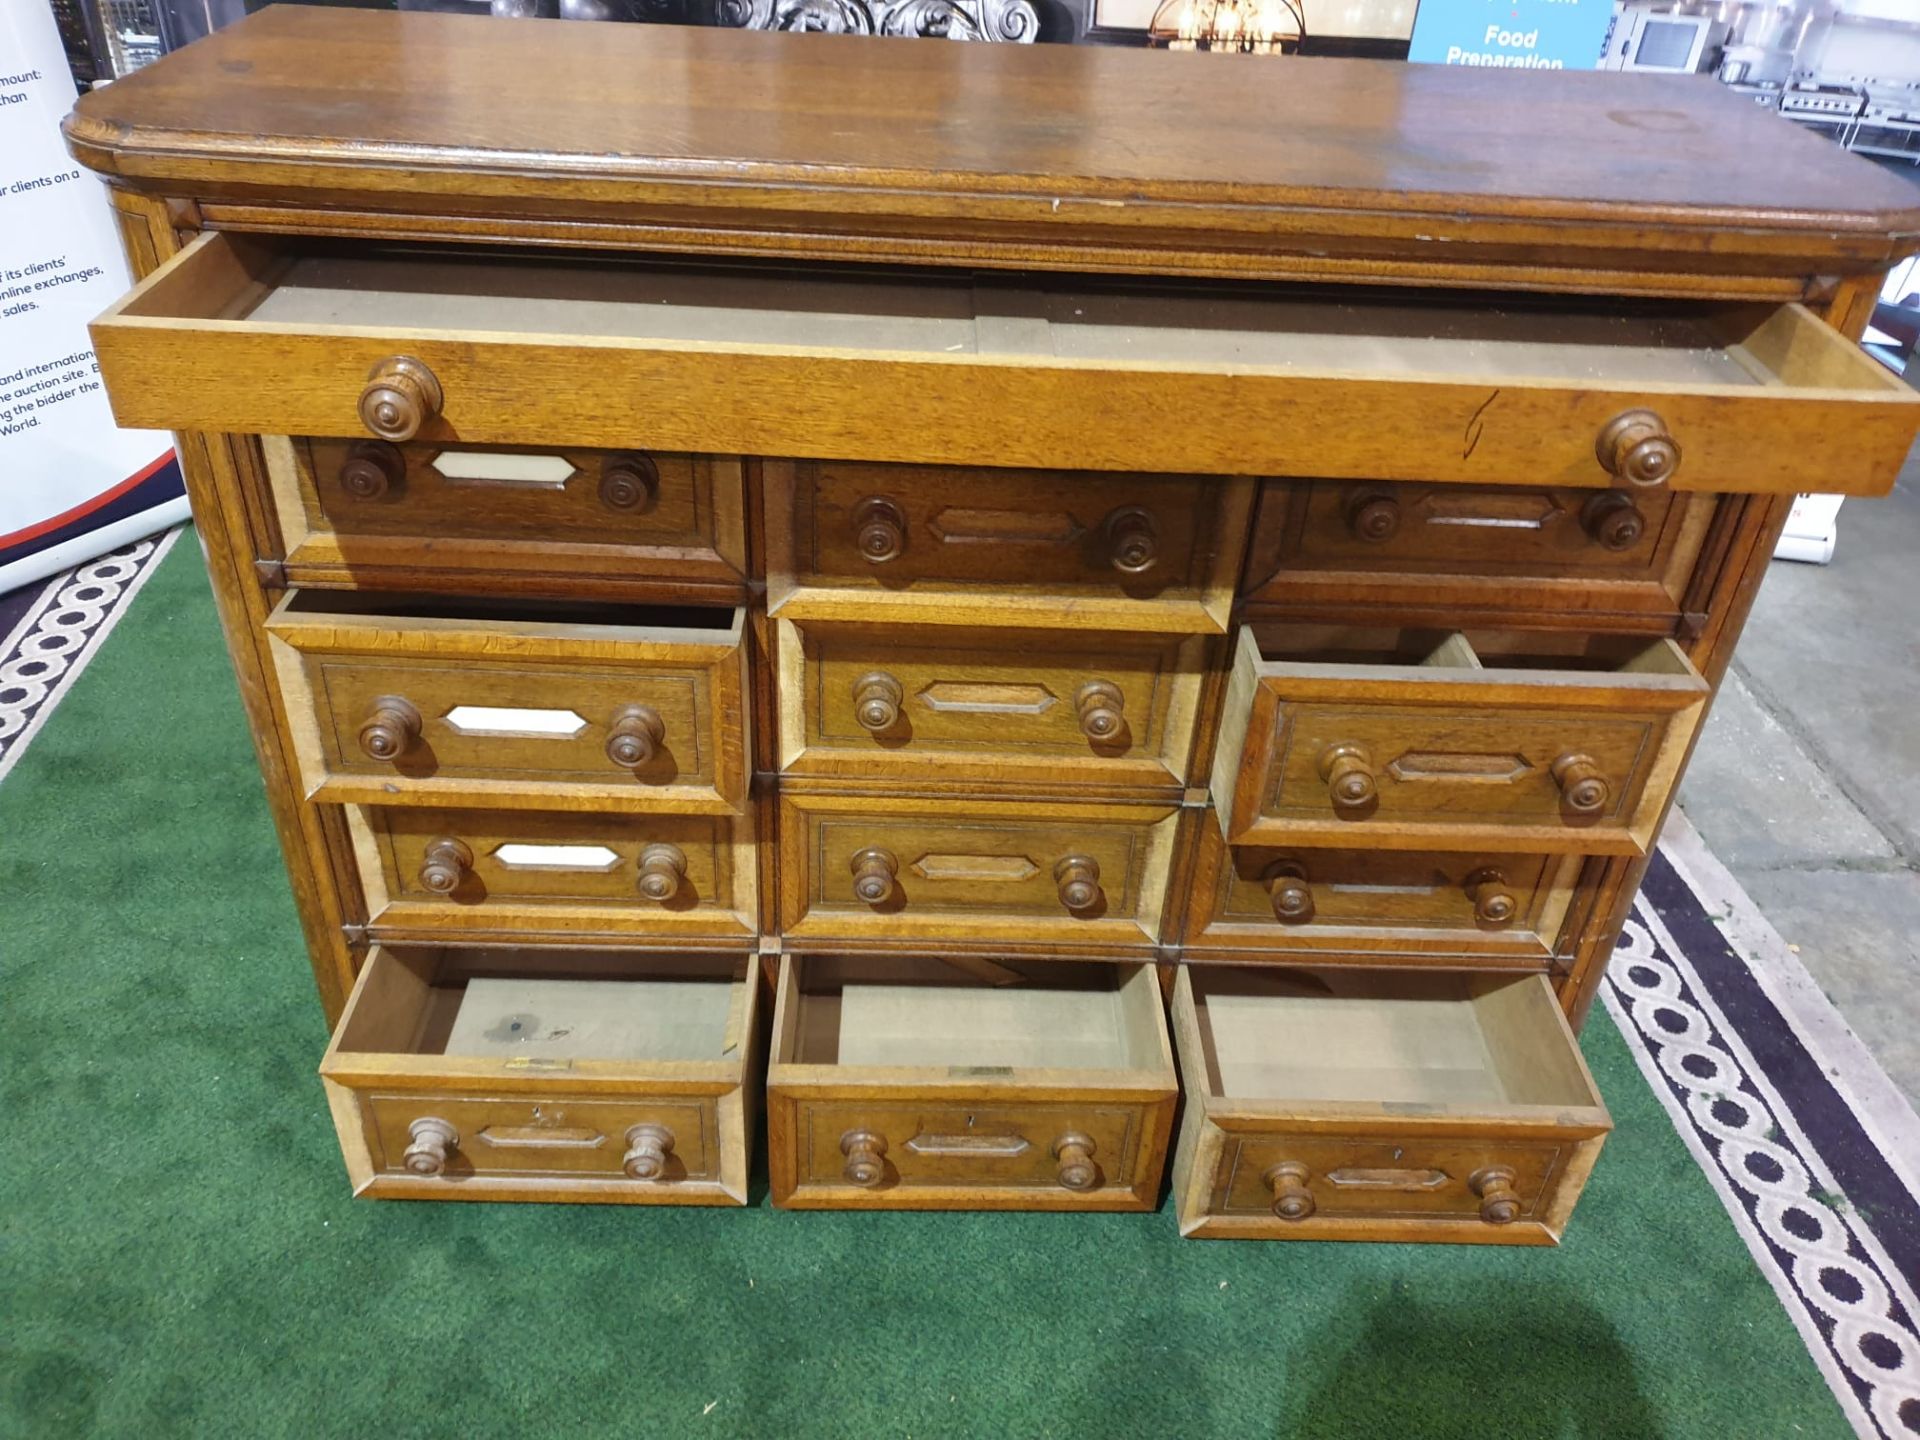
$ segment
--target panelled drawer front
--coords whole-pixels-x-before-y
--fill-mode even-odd
[[[1317,964],[1342,960],[1387,964],[1477,964],[1543,969],[1557,951],[1585,861],[1578,855],[1543,855],[1507,852],[1351,850],[1226,845],[1213,815],[1203,817],[1185,944],[1190,949],[1269,960],[1284,957]]]
[[[913,800],[889,797],[786,793],[781,798],[782,915],[785,935],[791,940],[901,943],[920,940],[982,947],[1029,942],[1101,948],[1150,946],[1158,937],[1178,810],[1168,805]]]
[[[374,439],[265,437],[262,446],[287,548],[286,560],[296,580],[392,587],[419,583],[420,571],[431,571],[435,585],[468,590],[510,576],[519,586],[582,593],[644,586],[648,578],[742,590],[745,580],[743,475],[738,458],[627,450],[403,444]]]
[[[1478,667],[1264,662],[1250,633],[1243,631],[1223,715],[1211,784],[1229,841],[1240,843],[1416,848],[1485,846],[1617,854],[1645,854],[1710,689],[1677,648],[1665,640],[1619,671],[1556,671]]]
[[[1670,631],[1681,612],[1718,498],[1657,488],[1650,490],[1489,487],[1436,484],[1312,480],[1265,483],[1241,592],[1254,604],[1341,611],[1390,607],[1402,614],[1432,615],[1457,626],[1472,616],[1572,616],[1581,627]]]
[[[1095,1103],[963,1104],[903,1097],[883,1101],[809,1102],[799,1105],[797,1138],[801,1187],[848,1187],[845,1136],[864,1132],[884,1138],[883,1176],[873,1190],[934,1191],[973,1187],[1079,1194],[1110,1188],[1132,1188],[1142,1120],[1139,1108]],[[1092,1184],[1076,1191],[1060,1185],[1060,1141],[1076,1137],[1091,1141],[1090,1156],[1098,1172]]]
[[[322,800],[428,804],[511,800],[569,809],[647,809],[736,813],[745,803],[747,745],[742,611],[695,612],[722,622],[710,628],[578,625],[337,613],[299,605],[312,591],[289,596],[267,622],[309,793]]]
[[[623,932],[679,937],[714,936],[740,941],[757,935],[753,825],[747,818],[670,814],[610,815],[378,806],[349,812],[371,898],[370,923],[377,934],[492,931]]]
[[[1072,632],[970,630],[961,636],[935,627],[871,626],[779,621],[781,769],[794,775],[964,779],[983,785],[1034,782],[1175,788],[1185,781],[1208,642],[1203,638]]]
[[[672,1098],[606,1100],[578,1094],[488,1098],[464,1095],[371,1092],[360,1097],[368,1116],[368,1142],[377,1172],[410,1177],[406,1156],[416,1122],[426,1117],[445,1121],[456,1133],[438,1180],[454,1185],[464,1178],[494,1175],[525,1177],[600,1178],[663,1186],[679,1181],[712,1181],[718,1177],[716,1119],[712,1103]],[[623,1167],[629,1132],[642,1125],[662,1126],[672,1136],[660,1177],[650,1181],[629,1181]]]
[[[1196,476],[911,466],[828,461],[766,463],[769,609],[790,619],[896,617],[936,624],[986,624],[1212,633],[1224,630],[1252,495],[1252,481]]]
[[[1215,1178],[1212,1205],[1215,1214],[1293,1223],[1275,1214],[1275,1190],[1269,1178],[1279,1166],[1297,1165],[1314,1208],[1299,1220],[1353,1218],[1453,1221],[1476,1227],[1486,1225],[1471,1178],[1495,1170],[1505,1170],[1518,1207],[1506,1224],[1539,1220],[1576,1143],[1501,1139],[1429,1139],[1416,1136],[1229,1135]]]

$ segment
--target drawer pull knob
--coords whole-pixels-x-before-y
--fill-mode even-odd
[[[853,513],[856,545],[860,553],[869,563],[878,564],[891,561],[899,557],[907,547],[907,532],[905,514],[893,500],[878,496],[861,499]]]
[[[1271,1209],[1277,1218],[1292,1222],[1305,1220],[1315,1213],[1316,1203],[1308,1184],[1309,1173],[1306,1166],[1298,1162],[1287,1161],[1275,1165],[1265,1172],[1263,1179],[1272,1196]]]
[[[1372,543],[1383,543],[1393,538],[1399,529],[1401,518],[1401,506],[1396,494],[1388,489],[1371,488],[1359,490],[1350,500],[1346,509],[1346,518],[1349,529],[1358,539]]]
[[[885,1156],[888,1148],[886,1140],[874,1132],[863,1130],[846,1132],[841,1139],[840,1147],[846,1159],[842,1174],[849,1183],[864,1188],[872,1188],[882,1184],[886,1174]]]
[[[1069,911],[1080,912],[1093,908],[1101,899],[1100,870],[1097,860],[1089,856],[1069,855],[1058,861],[1053,872],[1061,902]]]
[[[379,500],[403,489],[406,470],[405,459],[396,447],[383,441],[361,441],[353,445],[338,474],[339,485],[349,497],[359,500]]]
[[[870,732],[878,734],[890,730],[899,722],[904,690],[896,678],[884,672],[871,672],[860,677],[854,684],[853,695],[857,722]]]
[[[1377,802],[1377,787],[1370,754],[1364,747],[1347,744],[1336,744],[1326,748],[1319,757],[1319,771],[1328,786],[1335,809],[1347,811],[1363,811]]]
[[[358,412],[365,427],[380,439],[395,442],[411,441],[424,424],[439,414],[444,396],[438,380],[424,363],[407,356],[394,356],[378,362],[370,372],[359,401]]]
[[[1679,447],[1662,419],[1652,410],[1636,409],[1618,415],[1602,429],[1596,443],[1596,453],[1602,467],[1611,474],[1636,486],[1651,487],[1666,483],[1677,469],[1681,457]]]
[[[417,743],[422,732],[423,720],[417,708],[400,696],[381,696],[374,701],[372,710],[359,728],[358,741],[364,753],[375,761],[395,762]]]
[[[634,704],[622,708],[613,715],[605,745],[605,754],[615,765],[631,769],[646,765],[654,759],[665,734],[664,722],[656,710],[647,704]]]
[[[1117,686],[1106,680],[1095,680],[1085,684],[1076,692],[1075,703],[1081,729],[1088,738],[1095,741],[1107,741],[1119,735],[1125,723],[1123,694]]]
[[[1263,875],[1276,921],[1287,924],[1299,924],[1309,922],[1314,916],[1314,900],[1304,867],[1298,861],[1284,860],[1273,864]]]
[[[1110,548],[1110,560],[1115,569],[1126,574],[1141,574],[1152,568],[1158,561],[1157,527],[1150,512],[1137,507],[1128,507],[1112,513],[1105,522],[1105,532]]]
[[[640,854],[638,888],[642,896],[651,901],[663,903],[672,899],[678,894],[685,878],[687,862],[684,852],[673,844],[662,842],[646,845]]]
[[[436,894],[449,894],[459,889],[473,865],[473,852],[466,843],[454,837],[438,837],[427,845],[419,873],[420,884]]]
[[[1469,1178],[1469,1187],[1480,1199],[1480,1217],[1487,1223],[1494,1225],[1505,1225],[1518,1218],[1522,1209],[1520,1197],[1514,1188],[1515,1173],[1506,1167],[1489,1167],[1476,1172]]]
[[[859,899],[870,905],[881,905],[893,896],[898,865],[896,858],[890,851],[875,846],[860,850],[852,857],[850,867],[854,877],[854,892]]]
[[[444,1172],[449,1150],[458,1146],[459,1134],[450,1123],[435,1117],[422,1117],[413,1121],[409,1128],[411,1143],[404,1153],[403,1160],[406,1169],[412,1174],[420,1176],[436,1176]]]
[[[1057,1177],[1061,1186],[1072,1191],[1084,1191],[1096,1188],[1100,1177],[1099,1169],[1094,1162],[1095,1143],[1091,1138],[1076,1132],[1070,1132],[1061,1136],[1052,1146],[1052,1153],[1057,1162]]]
[[[630,1128],[624,1137],[628,1146],[622,1163],[625,1174],[635,1180],[658,1181],[666,1178],[669,1158],[676,1140],[671,1130],[656,1124],[639,1124]]]
[[[1583,815],[1597,814],[1605,809],[1611,799],[1611,787],[1606,777],[1592,758],[1584,754],[1570,752],[1560,756],[1552,763],[1551,774],[1561,790],[1564,802],[1569,809]]]
[[[1629,495],[1619,491],[1600,491],[1593,496],[1581,507],[1581,526],[1593,540],[1603,548],[1612,551],[1628,551],[1639,543],[1643,536],[1645,527],[1644,517]]]
[[[656,501],[659,487],[659,474],[657,466],[650,456],[634,452],[609,456],[604,464],[598,493],[602,502],[608,509],[622,512],[643,512],[651,509]]]
[[[1492,867],[1478,870],[1467,878],[1464,888],[1474,907],[1474,919],[1481,924],[1491,926],[1503,926],[1511,922],[1518,912],[1518,901],[1506,883],[1504,872]]]

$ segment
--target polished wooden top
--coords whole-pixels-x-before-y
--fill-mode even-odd
[[[1920,190],[1699,77],[1464,68],[1350,60],[1199,55],[1100,47],[979,45],[281,6],[267,10],[80,100],[67,130],[82,161],[145,191],[217,199],[564,219],[704,216],[703,223],[848,235],[908,236],[1202,249],[1225,255],[1328,244],[1349,255],[1458,257],[1462,245],[1503,263],[1537,263],[1544,253],[1645,266],[1653,254],[1752,269],[1883,261],[1911,250],[1920,231]]]

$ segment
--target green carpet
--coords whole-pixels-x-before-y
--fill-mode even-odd
[[[1619,1127],[1559,1250],[1181,1242],[1168,1206],[1150,1216],[787,1214],[758,1201],[747,1211],[353,1202],[314,1070],[326,1038],[196,545],[179,543],[0,792],[0,1003],[4,1003],[4,1151],[0,1158],[0,1436],[816,1435],[1473,1437],[1848,1435],[1848,1428],[1786,1318],[1602,1012],[1585,1047]]]

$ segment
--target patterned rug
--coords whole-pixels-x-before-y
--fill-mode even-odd
[[[1878,1437],[1920,1436],[1920,1302],[1920,1121],[1846,1027],[1797,960],[1681,815],[1670,822],[1603,989],[1603,1001],[1651,1089],[1719,1199],[1857,1435]],[[0,602],[0,777],[4,779],[181,533],[134,544]]]

